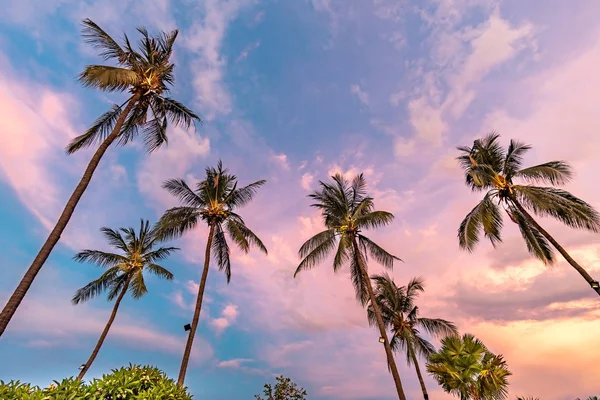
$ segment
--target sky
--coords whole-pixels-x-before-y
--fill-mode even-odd
[[[595,0],[208,0],[84,0],[1,0],[0,40],[0,303],[4,304],[42,244],[91,156],[89,149],[68,157],[63,147],[123,96],[81,88],[75,78],[84,66],[101,61],[80,37],[80,20],[90,18],[118,39],[125,32],[134,39],[137,26],[145,25],[152,32],[180,28],[174,54],[176,81],[171,95],[197,111],[204,121],[196,130],[171,129],[169,145],[148,156],[139,143],[108,151],[62,237],[0,341],[0,380],[18,379],[41,385],[76,374],[94,346],[113,306],[102,297],[76,307],[69,302],[75,290],[101,274],[99,268],[74,262],[71,256],[84,248],[107,249],[98,229],[138,226],[140,218],[156,221],[164,210],[178,204],[160,185],[168,178],[201,179],[205,167],[220,160],[245,184],[261,179],[268,180],[252,203],[239,211],[249,225],[264,241],[270,254],[234,252],[230,285],[216,268],[210,271],[202,314],[186,382],[196,399],[248,399],[282,373],[307,389],[310,399],[394,399],[394,387],[376,331],[368,326],[365,312],[355,300],[347,270],[334,275],[330,261],[293,279],[300,245],[323,226],[307,195],[336,171],[348,176],[364,172],[377,208],[395,213],[394,224],[369,235],[402,260],[392,271],[398,285],[422,275],[426,289],[419,301],[422,316],[452,320],[462,333],[476,334],[493,352],[503,354],[511,371],[509,396],[530,395],[546,400],[567,400],[599,394],[600,367],[595,349],[600,348],[600,302],[586,283],[561,259],[550,268],[529,256],[516,228],[506,221],[502,244],[495,249],[483,241],[472,254],[459,250],[456,232],[461,221],[481,197],[464,186],[455,148],[494,130],[501,134],[503,144],[514,138],[534,145],[524,161],[529,165],[552,160],[569,160],[577,175],[565,188],[600,209],[600,193],[595,184],[600,163],[600,73],[600,3]],[[176,275],[172,283],[148,277],[149,294],[138,300],[126,297],[101,352],[89,372],[89,379],[130,362],[156,365],[176,379],[186,336],[183,325],[191,321],[207,231],[201,226],[176,242],[183,250],[162,264]],[[540,222],[596,278],[600,277],[599,236],[570,229],[543,217]],[[416,375],[399,353],[396,360],[409,399],[421,397]],[[431,399],[451,399],[426,375]],[[369,270],[378,273],[382,268],[371,262]]]

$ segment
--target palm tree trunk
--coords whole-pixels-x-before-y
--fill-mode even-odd
[[[210,254],[215,227],[214,223],[211,223],[205,253],[204,267],[198,290],[194,314],[183,357],[178,379],[177,385],[181,387],[183,386],[191,352],[193,342],[199,321],[201,311],[203,296],[209,270]]]
[[[374,310],[381,336],[384,340],[384,344],[389,368],[390,368],[396,387],[399,400],[406,400],[399,374],[394,359],[381,313],[378,303],[376,302],[371,282],[361,258],[358,256],[358,263],[363,275],[369,295],[370,300]],[[355,238],[353,240],[353,250],[358,253],[359,251],[358,245]]]
[[[420,383],[424,398],[424,400],[428,400],[429,399],[427,391],[422,374],[421,373],[419,365],[418,360],[414,351],[414,349],[411,349],[411,357],[415,367],[418,378],[418,379]],[[412,346],[412,343],[408,345]]]
[[[120,293],[116,301],[109,319],[94,349],[88,361],[84,364],[84,368],[80,372],[77,379],[81,381],[88,370],[91,366],[97,355],[105,339],[116,316],[120,303],[127,291],[129,284],[129,278],[127,278],[123,288]]]
[[[600,288],[593,288],[592,284],[595,282],[594,280],[585,269],[578,264],[557,241],[545,230],[541,227],[525,209],[521,205],[515,197],[511,199],[514,204],[530,223],[551,243],[571,266],[579,273],[596,292],[600,297]]]
[[[85,191],[102,157],[108,148],[118,137],[127,116],[131,111],[139,99],[140,94],[134,94],[117,120],[112,131],[100,145],[92,157],[79,183],[73,192],[61,214],[55,226],[24,276],[11,296],[0,314],[0,337],[3,334],[7,326],[32,284],[36,276],[49,256],[54,247],[57,243],[71,218],[78,203]]]

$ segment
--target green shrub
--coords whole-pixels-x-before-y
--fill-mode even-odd
[[[101,379],[94,379],[88,384],[81,382],[74,378],[68,378],[61,381],[55,381],[45,389],[18,381],[11,381],[7,383],[0,381],[0,399],[5,400],[138,400],[191,400],[192,396],[188,394],[185,388],[179,388],[172,379],[168,378],[165,373],[155,367],[149,366],[128,365],[130,366],[113,370],[108,374],[103,375]]]

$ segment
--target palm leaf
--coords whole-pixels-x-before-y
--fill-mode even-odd
[[[114,285],[115,281],[118,277],[121,270],[117,265],[107,270],[97,279],[91,282],[85,286],[77,290],[72,299],[73,304],[77,304],[88,301],[88,300],[99,295]]]
[[[173,274],[165,268],[159,265],[151,263],[150,263],[146,265],[147,270],[160,278],[170,281],[173,279]]]
[[[401,261],[401,259],[389,253],[378,245],[368,238],[362,235],[358,235],[358,239],[360,244],[364,246],[368,251],[371,256],[379,263],[385,267],[391,269],[395,260]]]
[[[510,181],[517,171],[518,172],[521,168],[523,158],[523,154],[530,150],[531,146],[515,140],[511,140],[508,149],[504,163],[502,174]]]
[[[571,167],[568,163],[561,161],[552,161],[546,163],[519,170],[515,172],[514,177],[521,178],[530,183],[548,183],[552,185],[560,185],[568,183],[571,179],[573,175]]]
[[[552,265],[554,262],[554,254],[549,242],[536,227],[529,223],[523,214],[519,210],[514,207],[510,207],[506,210],[512,221],[516,223],[526,244],[529,253],[539,259],[546,264]]]
[[[216,259],[219,267],[219,270],[224,272],[226,276],[227,283],[229,283],[231,278],[230,250],[226,240],[226,238],[222,228],[218,223],[215,227],[211,248],[212,252]]]
[[[76,137],[72,140],[66,148],[66,154],[72,154],[81,149],[86,148],[92,145],[101,143],[109,135],[122,111],[121,107],[115,104],[108,111],[95,121],[93,125],[83,134]]]
[[[363,265],[366,270],[366,261],[360,251],[355,250],[352,254],[350,266],[351,278],[355,291],[355,295],[357,300],[363,307],[367,304],[369,300],[369,295],[367,287],[370,283],[365,277],[360,266]]]
[[[131,295],[134,299],[138,299],[142,297],[148,292],[147,287],[146,286],[141,268],[134,273],[130,281],[129,287],[128,289]]]
[[[183,128],[188,129],[193,125],[195,121],[202,122],[199,116],[197,115],[191,110],[181,103],[173,99],[165,97],[156,97],[156,105],[157,109],[161,109],[162,111],[174,125],[185,127]]]
[[[84,71],[80,73],[79,80],[84,87],[91,87],[110,92],[115,91],[123,91],[139,83],[139,75],[134,71],[128,69],[117,67],[98,65],[90,65],[85,67]]]
[[[227,197],[224,201],[230,208],[237,207],[242,207],[249,203],[254,197],[258,189],[266,183],[266,180],[260,180],[238,189],[233,190]]]
[[[100,51],[99,56],[106,60],[115,59],[122,65],[128,58],[127,53],[117,44],[115,40],[90,19],[84,19],[83,22],[82,35],[85,42]]]
[[[600,216],[596,210],[590,205],[566,191],[560,189],[548,187],[522,186],[516,185],[512,187],[516,194],[517,199],[521,202],[523,206],[532,210],[536,215],[543,216],[550,216],[557,219],[566,225],[573,228],[586,229],[595,232],[600,231]]]
[[[127,258],[119,254],[109,253],[97,250],[91,250],[87,249],[89,250],[84,250],[76,254],[73,258],[75,261],[82,262],[88,262],[103,267],[112,267],[123,263],[128,261]]]
[[[169,179],[163,183],[162,187],[167,190],[170,194],[174,196],[181,202],[190,207],[203,207],[205,202],[189,187],[183,179]]]
[[[393,214],[385,211],[372,211],[355,219],[356,223],[359,227],[367,229],[374,229],[386,226],[392,222],[394,218]]]
[[[167,240],[177,238],[181,236],[186,232],[194,228],[197,224],[200,217],[200,211],[194,207],[182,206],[184,207],[175,207],[168,210],[162,216],[157,224],[156,236],[161,240]]]
[[[328,230],[316,235],[308,241],[304,243],[299,252],[301,257],[305,256],[294,273],[294,278],[300,271],[312,268],[323,260],[334,248],[336,243],[334,231],[332,230]],[[314,240],[319,236],[318,240]]]

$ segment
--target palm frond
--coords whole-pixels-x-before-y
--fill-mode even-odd
[[[97,250],[92,250],[86,249],[76,254],[73,259],[78,262],[86,262],[90,263],[95,264],[102,267],[112,267],[123,263],[128,261],[127,258],[119,254],[109,253]]]
[[[181,103],[173,99],[165,97],[156,97],[156,105],[157,109],[162,109],[164,113],[174,125],[181,126],[186,129],[188,129],[196,122],[202,122],[199,116],[197,115],[191,110]]]
[[[359,227],[367,229],[374,229],[386,226],[390,224],[393,220],[394,216],[392,213],[384,211],[372,211],[356,218],[356,223]]]
[[[297,268],[294,274],[294,278],[302,270],[310,269],[322,261],[326,257],[328,256],[335,247],[336,243],[334,230],[328,230],[318,234],[304,243],[299,252],[300,255],[303,259]]]
[[[525,208],[531,209],[537,216],[550,216],[557,219],[569,227],[581,229],[585,229],[595,232],[600,231],[600,215],[592,206],[568,192],[560,189],[549,187],[524,186],[516,185],[513,187],[517,198]]]
[[[113,286],[121,271],[123,270],[116,266],[107,270],[97,279],[89,283],[85,286],[77,290],[72,299],[72,304],[77,304],[88,301],[92,298],[97,296]]]
[[[552,185],[562,185],[568,183],[571,179],[573,175],[572,169],[570,165],[563,161],[552,161],[546,163],[522,169],[515,172],[514,177],[523,179],[529,183],[548,183]]]
[[[167,240],[177,238],[181,236],[186,232],[196,227],[200,214],[199,210],[194,207],[184,206],[182,207],[175,207],[168,210],[162,216],[157,224],[156,235],[160,240]]]
[[[340,238],[334,259],[333,266],[335,272],[339,271],[344,264],[352,257],[353,248],[351,239],[348,235],[344,235]]]
[[[458,336],[458,329],[455,324],[447,320],[438,318],[432,318],[434,319],[420,317],[416,321],[417,325],[430,335],[436,338],[442,338],[448,336]]]
[[[526,244],[529,253],[539,259],[546,264],[551,265],[555,262],[554,254],[549,242],[537,228],[531,224],[529,222],[523,214],[515,207],[509,206],[507,211],[512,221],[516,223]]]
[[[99,56],[106,60],[112,59],[116,59],[119,64],[123,64],[128,58],[127,54],[117,43],[113,38],[92,21],[89,19],[84,19],[82,23],[83,26],[82,31],[82,36],[85,42],[100,51]]]
[[[365,247],[370,255],[379,263],[383,266],[390,269],[393,267],[394,260],[402,261],[401,259],[389,253],[364,235],[358,235],[359,243]]]
[[[145,284],[144,277],[141,269],[135,272],[130,280],[128,290],[131,295],[134,299],[138,299],[144,296],[148,292],[147,288]]]
[[[153,263],[159,260],[164,260],[174,252],[181,249],[177,247],[162,247],[144,254],[144,260],[149,263]]]
[[[229,283],[231,278],[231,274],[230,251],[225,235],[222,228],[220,224],[216,224],[215,228],[211,247],[212,253],[216,258],[219,270],[224,272],[226,276],[227,283]]]
[[[524,153],[531,149],[531,146],[521,142],[513,140],[511,140],[509,145],[503,167],[502,174],[510,181],[517,171],[521,169],[523,158]]]
[[[132,250],[127,244],[121,235],[118,230],[114,230],[103,226],[100,230],[107,241],[108,241],[109,245],[126,253],[132,252]]]
[[[144,145],[146,149],[147,153],[151,153],[159,148],[164,144],[168,144],[168,138],[167,133],[168,121],[162,110],[157,111],[157,110],[150,102],[150,107],[154,118],[150,120],[144,125],[143,134]]]
[[[249,203],[254,197],[258,189],[266,183],[266,180],[261,180],[250,184],[244,187],[233,190],[231,192],[224,201],[230,208],[242,207]]]
[[[91,87],[110,92],[117,91],[124,91],[130,87],[139,83],[139,75],[134,71],[128,69],[117,67],[98,65],[88,65],[79,75],[79,80],[84,87]]]
[[[351,278],[355,291],[355,295],[357,300],[363,307],[367,304],[369,300],[369,295],[367,285],[372,284],[365,277],[360,266],[363,265],[366,270],[367,268],[366,261],[360,251],[355,250],[352,255],[351,260],[350,266]]]
[[[85,133],[74,138],[65,149],[66,153],[70,155],[83,148],[87,148],[93,144],[99,144],[109,135],[122,111],[121,106],[114,104],[111,109],[98,118],[94,123]]]
[[[148,263],[145,267],[148,271],[160,278],[163,279],[170,281],[173,279],[173,275],[170,271],[163,267],[157,264],[152,263]]]
[[[201,207],[205,206],[205,202],[201,199],[199,195],[194,192],[187,184],[183,179],[169,179],[163,183],[162,187],[167,190],[170,194],[174,196],[181,202],[190,207]]]
[[[462,222],[458,230],[459,247],[468,251],[472,252],[475,246],[478,242],[481,229],[483,228],[484,234],[494,246],[502,240],[500,234],[503,224],[499,208],[492,200],[494,196],[494,192],[488,192],[482,201],[470,211]]]
[[[243,247],[239,247],[247,253],[249,250],[249,246],[250,244],[255,246],[261,251],[265,254],[268,254],[267,248],[256,234],[244,224],[243,220],[236,214],[232,213],[228,219],[226,227],[230,236],[233,239],[232,233],[230,229],[233,229],[235,233],[240,235],[245,241],[247,245],[245,251]]]

